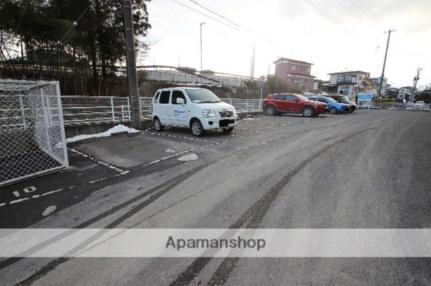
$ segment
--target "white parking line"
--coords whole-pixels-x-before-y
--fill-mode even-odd
[[[148,130],[144,130],[144,133],[156,136],[164,137],[177,138],[185,139],[186,140],[199,142],[208,143],[214,145],[218,145],[221,143],[203,139],[190,137],[184,136],[180,136],[167,133],[166,134],[154,132],[155,131],[150,130],[146,129]]]
[[[192,151],[190,150],[189,150],[182,152],[178,153],[168,156],[163,157],[159,159],[153,161],[146,164],[142,165],[142,167],[146,167],[163,161],[179,156],[186,154]]]
[[[59,189],[55,190],[40,194],[40,198],[41,197],[49,195],[60,192],[64,190],[62,187],[61,189]]]
[[[70,151],[74,153],[89,159],[100,165],[104,166],[117,172],[121,174],[121,175],[126,174],[130,171],[126,170],[124,170],[117,167],[113,165],[109,164],[89,155],[77,150],[72,148],[68,148]]]
[[[28,196],[27,198],[17,199],[19,200],[14,200],[9,202],[10,205],[18,203],[29,200]]]

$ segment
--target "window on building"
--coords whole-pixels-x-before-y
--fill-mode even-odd
[[[350,90],[350,86],[343,86],[341,87],[340,88],[340,89],[339,93],[343,95],[349,95]]]

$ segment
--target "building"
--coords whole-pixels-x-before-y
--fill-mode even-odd
[[[389,88],[386,88],[385,92],[385,96],[392,98],[396,98],[397,100],[399,93],[399,89],[397,88],[391,87],[387,87]]]
[[[406,87],[402,87],[399,89],[398,98],[399,99],[403,99],[407,101],[414,101],[414,97],[415,91],[414,93],[414,88],[409,86],[404,86]]]
[[[370,84],[371,82],[372,89],[374,89],[376,94],[374,95],[378,95],[378,91],[380,86],[380,81],[381,77],[372,77],[374,78],[369,78]],[[381,95],[384,96],[385,96],[385,90],[389,88],[389,86],[387,82],[387,78],[383,78],[382,86],[381,91]]]
[[[368,81],[370,74],[366,72],[360,71],[346,71],[344,72],[329,73],[330,77],[328,88],[329,92],[335,92],[338,94],[346,95],[352,97],[359,92],[364,91],[366,86],[363,81]]]
[[[308,91],[314,90],[314,76],[311,76],[311,68],[312,64],[307,62],[285,58],[280,58],[274,62],[275,66],[275,75],[277,79],[282,81],[289,86],[294,87],[292,88]]]

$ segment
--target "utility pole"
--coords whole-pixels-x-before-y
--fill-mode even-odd
[[[383,67],[381,76],[380,81],[378,93],[378,96],[381,97],[382,95],[383,80],[384,80],[385,69],[387,57],[388,50],[390,41],[391,33],[397,31],[393,29],[390,29],[386,32],[388,32],[388,36],[387,41],[385,54],[384,59]]]
[[[131,107],[132,119],[132,124],[133,128],[137,129],[141,129],[141,117],[140,102],[138,86],[136,67],[136,60],[134,40],[134,33],[132,17],[132,0],[123,0],[124,21],[125,29],[125,34],[127,57],[126,61],[127,63],[127,69],[129,89],[129,95]]]
[[[203,67],[203,51],[202,53],[203,48],[202,33],[202,28],[204,24],[205,26],[206,22],[201,22],[200,25],[200,70],[202,73]]]
[[[253,42],[253,51],[251,59],[250,76],[251,79],[255,78],[254,77],[255,61],[255,42]]]
[[[415,101],[416,94],[417,88],[417,84],[420,78],[420,73],[423,69],[419,67],[417,70],[417,74],[414,78],[413,91],[413,96],[412,101]]]

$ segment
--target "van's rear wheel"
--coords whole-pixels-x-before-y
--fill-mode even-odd
[[[158,132],[159,132],[163,131],[164,127],[161,123],[159,119],[159,118],[156,117],[153,121],[154,123],[154,129]]]
[[[190,126],[192,134],[197,137],[202,137],[204,135],[205,131],[201,123],[198,119],[193,119]]]

